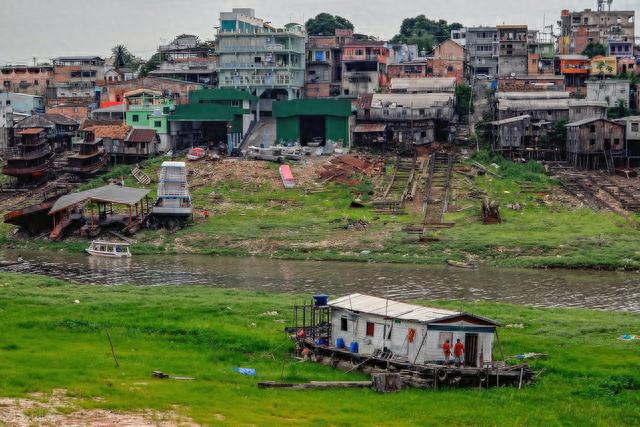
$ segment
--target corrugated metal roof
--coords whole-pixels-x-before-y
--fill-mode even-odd
[[[453,103],[454,97],[454,93],[440,93],[418,94],[373,94],[371,105],[372,108],[381,108],[386,105],[390,105],[395,104],[396,107],[402,106],[408,108],[426,108],[444,105],[449,103]]]
[[[532,92],[497,92],[495,95],[496,99],[561,99],[566,99],[570,98],[570,92],[552,91],[534,91]]]
[[[440,90],[444,90],[451,91],[455,90],[456,82],[456,78],[440,77],[442,78],[434,77],[433,78],[427,77],[425,78],[391,78],[390,90],[424,91],[433,90],[431,91]]]
[[[126,138],[126,142],[137,143],[150,143],[154,141],[156,137],[157,133],[154,129],[133,129]]]
[[[377,297],[360,294],[356,293],[338,298],[327,303],[332,307],[338,308],[390,318],[428,323],[433,323],[454,317],[466,315],[473,317],[489,324],[497,326],[499,323],[490,319],[467,313],[409,304]]]
[[[491,122],[492,125],[494,125],[498,126],[521,121],[526,119],[530,119],[532,117],[529,115],[520,115],[522,116],[518,116],[501,120]]]
[[[599,117],[594,117],[592,118],[588,118],[570,123],[569,123],[564,126],[569,127],[576,127],[592,123],[598,121],[604,121],[615,124],[621,126],[625,126],[621,124],[614,121]]]
[[[363,133],[382,132],[386,131],[387,126],[385,125],[387,124],[376,124],[378,123],[370,124],[364,123],[362,124],[357,124],[354,129],[354,133]]]
[[[60,197],[54,204],[49,213],[52,214],[86,201],[95,201],[109,203],[121,204],[130,206],[134,205],[144,198],[150,191],[146,189],[133,188],[115,185],[109,185],[103,187],[70,194]]]
[[[498,101],[498,109],[502,111],[509,110],[529,111],[532,110],[568,110],[569,106],[569,99],[502,99]]]

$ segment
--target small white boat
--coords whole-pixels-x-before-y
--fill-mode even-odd
[[[96,240],[97,241],[92,241],[90,247],[86,249],[87,253],[94,256],[106,257],[115,258],[130,258],[131,254],[128,243],[112,242]]]

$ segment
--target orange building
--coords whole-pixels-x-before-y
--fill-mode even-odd
[[[47,88],[50,84],[53,78],[53,67],[46,65],[30,66],[8,65],[0,68],[0,76],[1,90],[7,92],[12,92],[42,96],[46,95]]]
[[[456,77],[456,83],[461,83],[464,78],[464,47],[450,39],[448,39],[438,45],[434,50],[432,56],[433,65],[429,77]]]

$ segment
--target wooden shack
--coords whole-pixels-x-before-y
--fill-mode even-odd
[[[582,169],[606,169],[612,173],[616,163],[626,163],[625,125],[603,118],[592,118],[566,124],[567,131],[566,150],[569,162],[575,167]]]
[[[522,115],[492,122],[491,122],[493,133],[493,151],[503,151],[520,150],[529,145],[531,138],[531,115]]]

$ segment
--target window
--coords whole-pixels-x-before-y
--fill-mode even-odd
[[[154,127],[159,128],[163,127],[162,126],[162,122],[160,121],[154,121]]]
[[[453,333],[451,332],[440,332],[439,335],[438,344],[438,348],[440,348],[441,349],[443,344],[448,340],[449,340],[450,344],[452,344],[453,338]]]
[[[595,146],[596,142],[594,139],[592,139],[589,141],[589,145],[591,146]]]
[[[638,132],[640,128],[640,123],[632,123],[631,126],[631,131],[634,132]]]
[[[10,87],[11,83],[11,81],[9,80],[5,80],[3,83],[4,87]]]
[[[40,85],[39,84],[39,80],[34,80],[34,83],[32,83],[36,86]]]
[[[591,125],[590,128],[590,133],[595,133],[596,131],[596,127],[595,125]]]
[[[367,322],[366,325],[366,336],[372,337],[374,336],[375,328],[375,324],[372,322]]]
[[[231,106],[234,107],[240,107],[241,105],[240,106],[240,101],[238,100],[234,100],[232,101],[231,102]]]
[[[254,57],[254,63],[258,64],[262,62],[262,58],[260,57]]]
[[[139,122],[139,115],[135,114],[136,115],[132,115],[132,122]]]
[[[348,321],[347,317],[341,317],[341,331],[348,331]]]

